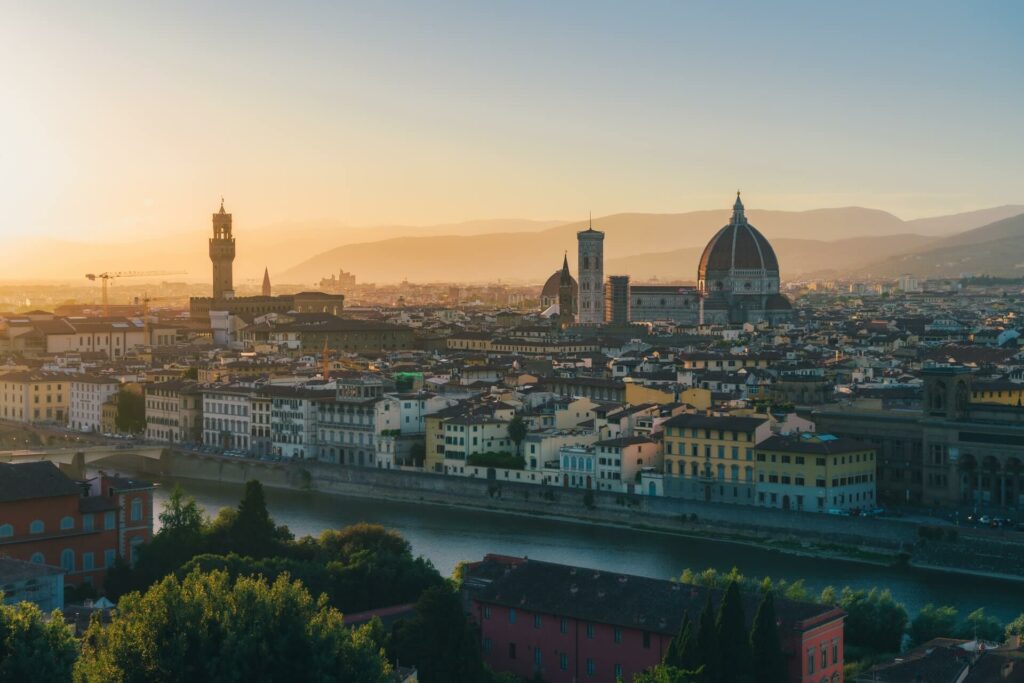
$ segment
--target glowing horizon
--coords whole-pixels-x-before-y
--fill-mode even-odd
[[[1024,48],[1017,36],[1024,14],[1020,4],[861,3],[848,6],[690,3],[631,6],[589,3],[340,5],[312,0],[286,7],[258,3],[237,8],[185,2],[167,6],[127,5],[103,12],[71,1],[8,7],[0,31],[1,91],[7,106],[0,108],[0,206],[4,206],[0,235],[108,241],[204,230],[221,194],[249,228],[291,221],[336,220],[352,226],[421,225],[499,218],[576,221],[594,215],[719,210],[738,185],[759,209],[802,210],[855,205],[888,211],[905,220],[1023,202],[1024,136],[1018,124],[1024,90],[1014,86],[1024,69]]]

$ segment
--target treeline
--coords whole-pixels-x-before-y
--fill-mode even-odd
[[[770,589],[763,592],[749,632],[747,628],[740,581],[734,579],[728,583],[716,612],[710,594],[696,624],[685,614],[680,631],[670,644],[662,664],[633,678],[635,683],[784,683],[786,679],[786,667],[779,636],[774,605],[774,592]]]
[[[455,584],[442,578],[429,561],[412,556],[410,545],[398,534],[375,525],[360,524],[296,540],[286,527],[276,525],[267,512],[262,485],[249,481],[239,507],[223,510],[210,521],[195,501],[176,488],[160,517],[162,528],[140,552],[136,566],[119,565],[108,575],[109,592],[120,599],[109,624],[102,624],[97,614],[80,640],[57,611],[47,619],[34,605],[0,606],[0,681],[32,681],[42,683],[125,683],[281,681],[380,683],[393,681],[392,661],[414,664],[423,683],[500,683],[516,679],[491,673],[484,665],[477,635],[466,616]],[[413,617],[397,623],[389,633],[376,618],[360,628],[345,627],[342,613],[415,602]]]
[[[975,610],[960,620],[958,610],[950,606],[927,605],[911,619],[904,605],[896,601],[889,590],[844,588],[839,591],[831,585],[816,593],[808,589],[803,580],[790,582],[766,578],[745,577],[735,568],[726,574],[710,568],[699,573],[686,569],[679,578],[680,583],[721,588],[737,583],[746,591],[771,591],[785,599],[841,607],[847,614],[845,624],[846,662],[869,662],[938,637],[978,638],[992,642],[1001,642],[1006,638],[1024,632],[1024,612],[1007,625],[985,614],[983,607]]]

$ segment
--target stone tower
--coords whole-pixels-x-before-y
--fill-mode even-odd
[[[570,273],[566,254],[564,258],[559,280],[559,313],[558,318],[559,326],[564,329],[574,323],[576,314],[573,287],[573,280]]]
[[[589,324],[594,325],[604,323],[605,313],[603,263],[603,250],[604,232],[594,230],[590,224],[587,230],[577,232],[578,246],[579,320],[580,324]]]
[[[219,212],[212,214],[213,236],[209,241],[209,253],[212,264],[213,284],[213,300],[220,301],[233,298],[233,261],[235,257],[235,240],[232,234],[232,215],[225,212],[224,203],[222,198]]]
[[[262,296],[266,297],[270,297],[272,295],[271,288],[271,284],[269,275],[269,271],[266,266],[262,284]]]

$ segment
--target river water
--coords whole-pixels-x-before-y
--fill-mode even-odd
[[[928,602],[955,606],[963,616],[979,607],[1006,622],[1024,611],[1024,584],[903,568],[889,568],[796,556],[712,540],[683,538],[658,533],[557,521],[539,517],[517,516],[448,507],[267,488],[268,510],[278,524],[287,524],[297,537],[360,522],[378,523],[399,532],[411,543],[414,554],[426,556],[444,575],[449,575],[458,561],[479,559],[488,553],[497,553],[659,578],[678,576],[686,567],[698,571],[710,567],[726,572],[735,565],[745,576],[769,576],[791,580],[803,578],[809,588],[816,591],[828,585],[859,588],[888,587],[912,615]],[[180,480],[181,485],[211,516],[224,507],[237,505],[244,486],[194,480]],[[157,490],[155,504],[158,513],[162,509],[174,480],[162,480]]]

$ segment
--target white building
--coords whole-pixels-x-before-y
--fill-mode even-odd
[[[102,419],[103,405],[111,396],[116,395],[121,384],[114,378],[89,375],[72,375],[70,382],[68,417],[68,423],[71,428],[81,431],[99,432],[102,428]]]
[[[303,387],[290,387],[282,386],[264,387],[263,391],[270,396],[271,402],[270,429],[272,454],[287,458],[317,458],[319,454],[318,426],[319,416],[322,406],[331,404],[335,397],[332,385],[321,385],[315,389],[307,385]]]
[[[203,444],[229,450],[249,451],[251,435],[251,399],[254,389],[239,385],[208,386],[202,390],[203,410]]]
[[[199,441],[203,432],[202,415],[203,398],[198,385],[194,381],[177,379],[164,382],[158,382],[145,385],[146,439],[175,443],[187,443]]]

